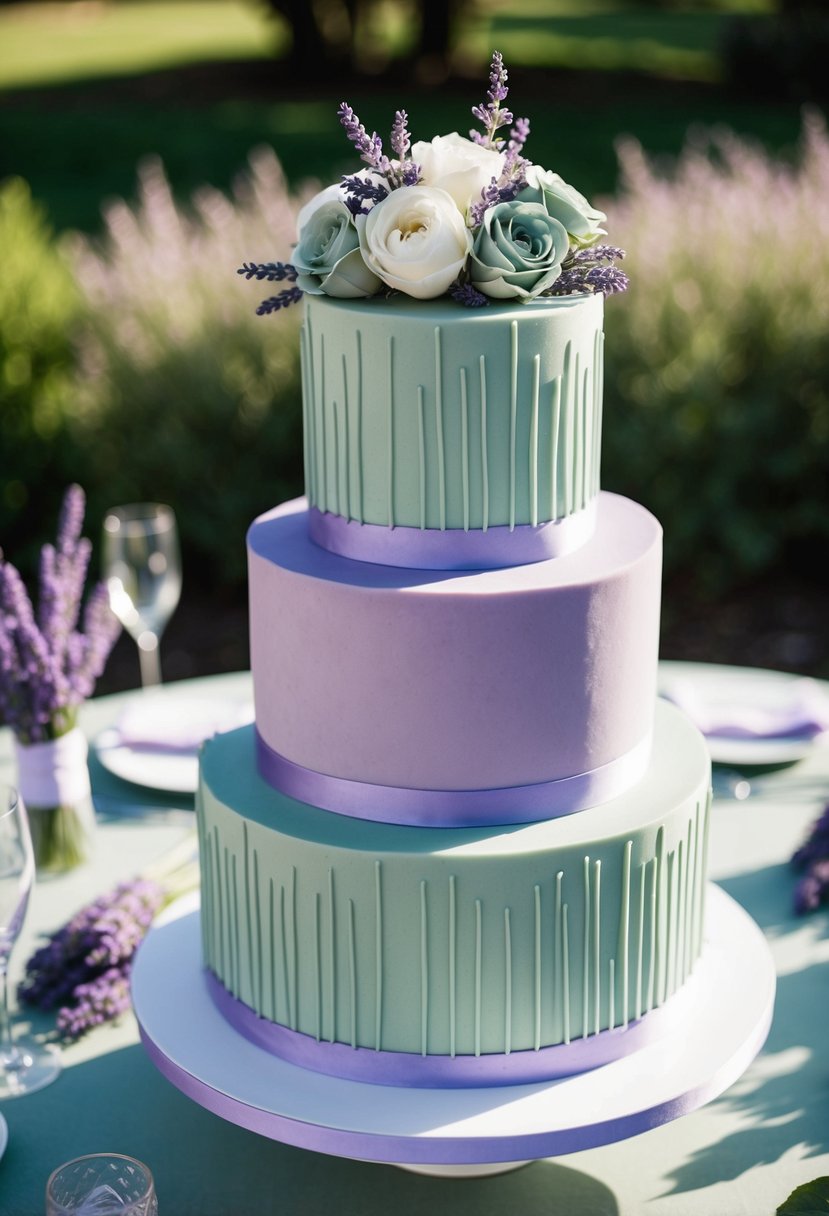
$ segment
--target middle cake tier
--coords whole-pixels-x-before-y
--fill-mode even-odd
[[[575,552],[553,560],[508,569],[459,572],[409,570],[347,560],[315,545],[309,538],[305,500],[285,504],[255,521],[248,536],[252,662],[259,771],[272,786],[315,806],[361,818],[400,823],[454,826],[525,822],[568,814],[604,802],[630,788],[644,773],[650,752],[656,684],[661,568],[661,528],[643,507],[617,495],[599,495],[596,530],[591,540]]]

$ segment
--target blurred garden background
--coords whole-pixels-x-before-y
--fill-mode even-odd
[[[608,301],[603,483],[654,510],[666,529],[662,656],[775,667],[829,677],[829,138],[827,131],[829,13],[823,0],[376,0],[44,0],[0,5],[0,547],[30,575],[40,542],[50,537],[65,485],[79,481],[88,492],[87,533],[97,539],[106,507],[136,500],[168,501],[179,516],[185,593],[161,645],[165,679],[246,667],[245,531],[253,516],[302,490],[297,315],[254,316],[261,290],[235,276],[241,261],[289,259],[297,207],[318,187],[356,168],[335,111],[347,99],[369,130],[387,131],[396,108],[407,107],[414,139],[470,128],[469,107],[483,97],[491,49],[505,54],[514,111],[532,119],[527,155],[557,172],[609,212],[611,239],[627,249],[631,291]],[[99,689],[137,684],[135,647],[122,638]]]

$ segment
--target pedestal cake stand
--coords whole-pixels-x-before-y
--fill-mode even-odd
[[[197,898],[182,899],[148,936],[136,957],[132,983],[134,1006],[144,1045],[159,1070],[188,1097],[230,1122],[286,1143],[339,1156],[397,1164],[429,1173],[472,1175],[499,1172],[530,1160],[569,1153],[624,1139],[682,1116],[718,1096],[742,1074],[762,1046],[771,1023],[776,975],[765,937],[744,910],[713,884],[708,891],[705,947],[691,979],[671,1001],[673,1017],[663,1037],[628,1056],[586,1073],[549,1082],[487,1088],[434,1090],[373,1085],[318,1074],[276,1058],[238,1034],[219,1014],[208,993],[201,965],[201,941]]]

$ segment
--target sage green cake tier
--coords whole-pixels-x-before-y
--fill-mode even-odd
[[[704,741],[694,726],[675,707],[659,702],[652,761],[644,779],[623,797],[573,815],[526,825],[469,829],[403,827],[348,818],[293,801],[268,786],[256,772],[252,726],[213,738],[203,749],[197,811],[202,863],[202,924],[205,962],[231,994],[262,1018],[323,1042],[431,1057],[529,1052],[627,1025],[664,1003],[687,979],[700,952],[703,932],[710,766]]]
[[[598,492],[602,404],[603,296],[598,295],[538,299],[523,305],[496,305],[466,309],[451,300],[418,301],[401,295],[353,301],[306,295],[302,345],[306,492],[312,507],[354,521],[393,528],[481,530],[539,524],[564,519],[587,508]]]

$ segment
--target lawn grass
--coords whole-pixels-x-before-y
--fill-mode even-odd
[[[477,79],[434,91],[404,79],[391,86],[319,82],[311,95],[295,96],[283,85],[271,48],[279,46],[279,31],[250,0],[122,0],[111,2],[0,6],[0,176],[24,176],[58,228],[98,229],[101,203],[110,196],[133,196],[138,162],[147,155],[160,155],[178,198],[183,201],[204,181],[227,190],[253,146],[270,142],[293,182],[307,177],[327,181],[354,166],[334,111],[345,95],[369,128],[386,131],[397,106],[407,104],[415,139],[470,126],[469,108],[483,91],[489,50],[494,44],[503,50],[512,72],[514,109],[532,117],[531,158],[554,168],[591,196],[611,193],[617,180],[614,139],[632,133],[650,152],[677,154],[690,123],[726,123],[777,150],[794,142],[801,120],[794,103],[760,106],[728,97],[716,84],[718,39],[729,11],[767,5],[769,0],[724,0],[695,12],[662,11],[619,0],[480,0],[465,28],[462,50],[465,60],[482,64]],[[406,34],[399,21],[386,23],[389,45],[404,46]],[[535,69],[524,81],[521,69]]]

